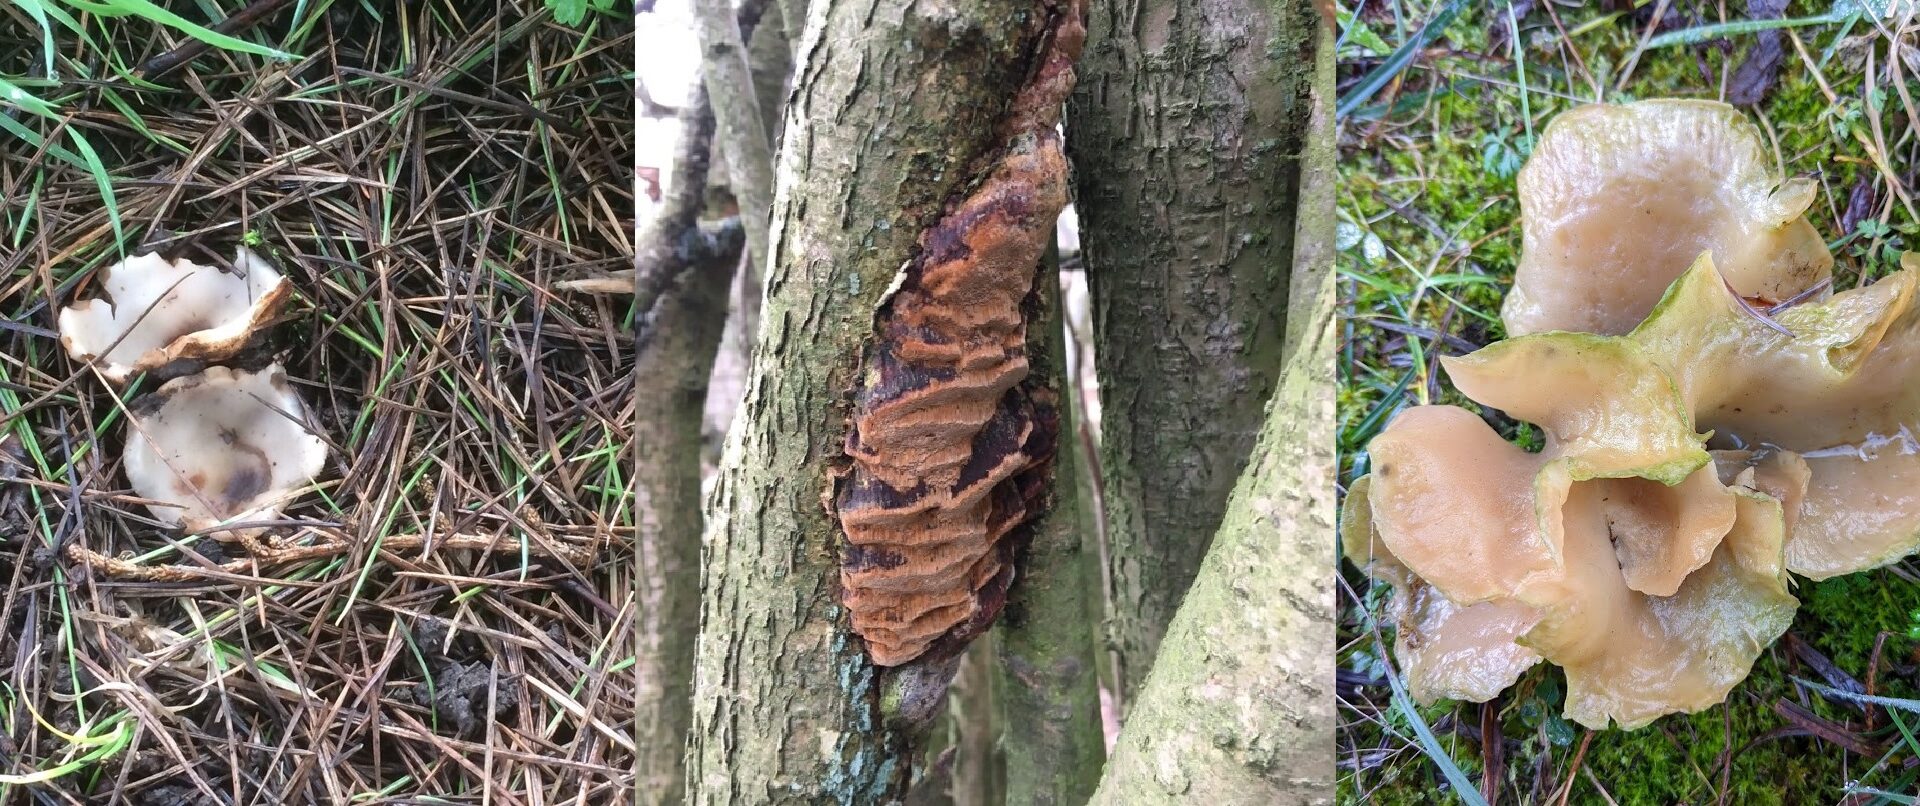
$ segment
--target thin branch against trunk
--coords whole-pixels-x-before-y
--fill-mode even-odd
[[[1307,0],[1095,0],[1082,76],[1070,107],[1068,135],[1076,165],[1081,236],[1092,291],[1102,406],[1102,461],[1114,611],[1110,637],[1120,653],[1123,701],[1144,679],[1165,628],[1196,573],[1260,426],[1260,412],[1278,377],[1285,338],[1292,214],[1303,113],[1299,80],[1286,58],[1300,32],[1286,26],[1308,6]]]
[[[769,0],[749,0],[736,12],[729,0],[694,0],[693,6],[702,45],[702,75],[718,126],[719,149],[725,153],[729,174],[727,184],[740,205],[740,217],[746,229],[751,272],[767,265],[767,239],[773,172],[771,131],[762,119],[745,45]]]
[[[1087,605],[1097,589],[1087,512],[1080,497],[1083,468],[1076,442],[1069,435],[1056,453],[1056,481],[1050,510],[1035,527],[1033,539],[1023,559],[1021,582],[1012,592],[997,639],[1001,664],[998,696],[1005,712],[1006,802],[1029,806],[1080,806],[1097,785],[1105,751],[1098,696],[1096,608]],[[1069,391],[1059,276],[1055,271],[1046,272],[1048,314],[1036,327],[1032,372],[1062,390],[1062,434],[1073,434],[1081,417]]]
[[[753,341],[758,331],[760,303],[764,294],[763,273],[748,261],[736,276],[730,294],[732,302],[707,408],[707,422],[710,432],[723,435],[732,422],[738,405]],[[781,8],[769,2],[751,31],[749,42],[749,66],[763,122],[773,127],[773,143],[777,144],[792,66],[792,53],[781,24]],[[774,190],[770,186],[760,190],[770,200]],[[718,445],[723,440],[715,439],[711,444]]]
[[[953,722],[955,737],[949,793],[953,806],[1002,806],[1009,801],[1005,786],[1006,760],[1000,740],[1007,724],[1002,721],[997,676],[998,660],[996,635],[989,634],[968,648],[953,687],[949,713]]]
[[[692,714],[691,700],[694,641],[690,628],[699,614],[699,567],[703,522],[700,506],[703,403],[726,312],[726,291],[745,246],[736,224],[729,239],[698,229],[714,123],[704,89],[696,86],[680,115],[681,135],[675,154],[672,193],[639,238],[640,275],[662,279],[646,310],[649,339],[638,355],[634,442],[639,603],[636,657],[636,770],[638,803],[661,806],[684,802],[684,749]]]
[[[640,107],[640,116],[651,118],[673,117],[679,115],[679,108],[657,102],[653,97],[643,81],[636,80],[635,88],[635,95]]]
[[[1309,73],[1313,87],[1311,126],[1295,231],[1293,322],[1285,369],[1267,408],[1265,425],[1196,580],[1174,618],[1109,763],[1093,804],[1194,803],[1328,803],[1332,802],[1334,695],[1334,610],[1330,574],[1334,545],[1332,187],[1331,109],[1332,27],[1315,18],[1282,18],[1306,53],[1276,61],[1276,69]]]
[[[862,351],[873,335],[876,307],[926,229],[974,178],[969,169],[1000,145],[996,129],[1040,45],[1047,16],[1035,0],[993,0],[951,5],[895,0],[826,0],[815,5],[800,52],[774,207],[773,264],[746,393],[711,496],[688,778],[691,804],[881,803],[901,798],[911,777],[914,744],[942,702],[953,664],[911,664],[882,671],[871,664],[837,600],[841,535],[822,502],[847,429],[847,392],[858,384]]]

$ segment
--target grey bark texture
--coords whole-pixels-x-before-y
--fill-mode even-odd
[[[639,609],[636,678],[637,803],[677,804],[684,798],[682,757],[691,714],[690,700],[694,645],[688,626],[698,619],[701,534],[701,423],[705,396],[725,314],[727,284],[745,244],[736,225],[727,239],[712,239],[697,229],[714,123],[704,92],[697,87],[679,114],[683,132],[675,156],[672,194],[638,239],[636,274],[657,279],[658,295],[648,297],[647,342],[640,347],[636,369],[640,382],[634,424]]]
[[[1299,213],[1287,358],[1277,390],[1267,405],[1264,426],[1196,579],[1167,630],[1161,651],[1124,727],[1093,803],[1132,806],[1148,804],[1331,803],[1334,759],[1328,751],[1334,723],[1334,606],[1329,568],[1334,548],[1332,187],[1330,27],[1309,32],[1302,61],[1313,64],[1314,94]]]
[[[773,209],[766,299],[747,385],[710,498],[688,774],[689,802],[697,804],[871,804],[901,799],[910,778],[913,743],[926,727],[909,713],[935,713],[951,671],[907,666],[881,674],[848,630],[836,594],[840,534],[821,502],[847,430],[848,399],[879,300],[945,202],[972,180],[967,167],[992,147],[995,124],[1022,82],[1046,21],[1039,3],[1010,0],[937,5],[903,0],[823,0],[812,4],[799,43]]]
[[[1103,414],[1102,461],[1114,603],[1109,638],[1119,650],[1125,694],[1135,691],[1156,656],[1162,633],[1196,573],[1261,425],[1262,406],[1278,379],[1288,306],[1288,276],[1307,74],[1299,68],[1316,14],[1307,0],[1093,0],[1089,13],[1088,42],[1068,117],[1068,150],[1075,164],[1082,244],[1091,283]]]
[[[702,74],[718,126],[717,131],[728,168],[728,185],[739,204],[741,220],[747,234],[748,251],[753,267],[767,266],[767,223],[771,200],[768,193],[773,186],[773,163],[770,128],[762,118],[740,20],[736,21],[736,12],[730,0],[694,0],[694,11],[700,30],[702,49]],[[753,0],[753,7],[747,10],[745,35],[750,35],[768,0]]]
[[[1105,753],[1099,707],[1096,654],[1099,644],[1091,600],[1097,601],[1097,571],[1090,560],[1092,535],[1081,503],[1079,447],[1074,437],[1081,416],[1070,394],[1062,394],[1062,442],[1056,454],[1054,494],[1048,512],[1037,524],[996,635],[1000,678],[996,692],[1005,716],[1001,721],[1006,773],[1006,803],[1027,806],[1080,806],[1097,785]],[[1047,272],[1047,319],[1034,327],[1032,367],[1034,376],[1048,378],[1055,389],[1068,389],[1058,273]]]

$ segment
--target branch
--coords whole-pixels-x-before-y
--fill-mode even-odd
[[[703,46],[702,74],[712,112],[719,124],[717,134],[722,140],[730,175],[727,183],[739,204],[753,272],[763,272],[768,265],[767,233],[773,183],[773,162],[770,131],[762,120],[744,43],[756,26],[768,0],[747,0],[739,10],[737,18],[729,0],[695,0],[694,9]]]

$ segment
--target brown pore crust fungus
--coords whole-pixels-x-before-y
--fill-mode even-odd
[[[1554,132],[1575,132],[1595,153],[1582,156],[1544,140],[1523,184],[1527,254],[1505,312],[1517,337],[1442,363],[1456,388],[1475,402],[1541,426],[1548,439],[1538,455],[1510,446],[1474,415],[1448,406],[1422,406],[1401,413],[1371,445],[1374,473],[1355,485],[1342,525],[1349,556],[1396,589],[1400,657],[1415,697],[1485,700],[1519,677],[1531,652],[1566,669],[1568,717],[1591,727],[1639,727],[1665,714],[1718,704],[1790,622],[1797,602],[1788,590],[1788,572],[1819,579],[1885,565],[1920,550],[1920,347],[1920,257],[1904,255],[1902,269],[1859,289],[1828,293],[1829,259],[1788,186],[1774,193],[1755,154],[1673,170],[1671,188],[1652,181],[1687,139],[1736,154],[1758,147],[1749,125],[1716,103],[1645,102],[1624,107],[1587,108],[1561,117]],[[1649,203],[1611,210],[1585,186]],[[1544,183],[1564,163],[1584,166],[1556,188]],[[1637,227],[1621,216],[1635,210],[1669,212]],[[1703,181],[1700,165],[1720,166],[1728,182]],[[1609,276],[1626,254],[1645,263]],[[1625,185],[1592,172],[1603,168],[1629,176]],[[1566,215],[1539,214],[1543,201],[1559,205]],[[1664,292],[1652,305],[1638,298],[1649,287]],[[1646,160],[1604,168],[1621,154]]]
[[[1819,295],[1831,277],[1832,257],[1823,240],[1802,215],[1816,197],[1816,184],[1804,178],[1782,181],[1756,127],[1734,108],[1714,101],[1650,100],[1621,105],[1589,105],[1561,114],[1550,123],[1517,178],[1523,237],[1521,257],[1501,314],[1510,336],[1561,330],[1617,335],[1633,329],[1647,314],[1672,282],[1701,251],[1712,251],[1734,289],[1763,308],[1811,290]]]
[[[107,380],[120,385],[136,373],[162,370],[186,361],[195,364],[228,359],[245,347],[256,331],[270,322],[291,295],[291,284],[250,249],[240,246],[233,261],[234,273],[183,259],[169,260],[156,253],[134,256],[106,268],[99,284],[107,297],[79,302],[62,310],[58,321],[62,344],[74,359],[96,363]]]
[[[1074,79],[1072,68],[1085,36],[1077,0],[1060,3],[1038,67],[1014,100],[1000,130],[1005,146],[973,190],[919,237],[918,250],[878,312],[844,448],[851,465],[836,482],[830,500],[846,538],[840,575],[841,597],[874,665],[895,667],[926,655],[934,661],[955,654],[993,622],[1013,579],[1019,528],[1041,510],[1058,428],[1052,391],[1027,382],[1026,317],[1037,271],[1067,197],[1067,165],[1055,125]]]
[[[305,426],[305,407],[278,363],[256,373],[217,367],[171,381],[130,404],[131,428],[123,462],[136,495],[158,502],[148,507],[161,522],[199,531],[225,523],[271,520],[278,517],[292,494],[308,486],[324,467],[327,444]]]

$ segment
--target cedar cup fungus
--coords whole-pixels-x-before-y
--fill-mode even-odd
[[[123,385],[134,373],[198,368],[201,364],[230,358],[246,346],[256,332],[273,319],[290,295],[291,287],[277,271],[249,249],[240,246],[233,261],[233,272],[183,259],[169,260],[156,253],[134,256],[108,267],[99,282],[106,296],[77,303],[62,310],[58,321],[62,344],[74,359],[95,363],[110,382]]]
[[[308,485],[322,470],[328,447],[305,425],[305,407],[278,363],[256,373],[217,367],[171,381],[131,403],[131,430],[123,461],[135,493],[156,502],[148,507],[161,522],[198,531],[226,522],[269,520],[279,516],[290,494]]]

